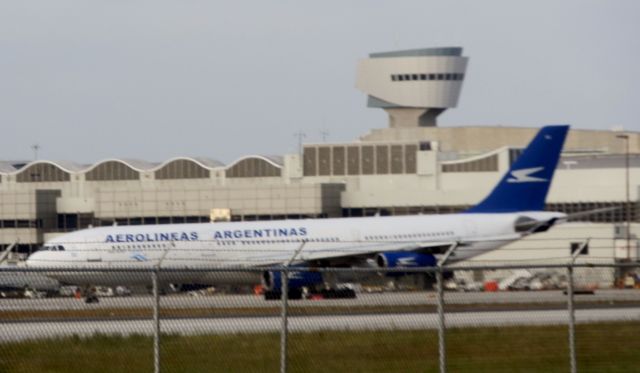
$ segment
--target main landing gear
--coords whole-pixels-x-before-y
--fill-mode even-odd
[[[332,288],[324,288],[319,291],[307,291],[300,288],[293,288],[289,289],[288,296],[288,300],[313,299],[356,299],[356,292],[351,287],[341,287],[336,289]],[[280,300],[282,296],[282,292],[279,290],[269,290],[264,292],[264,296],[265,300]]]

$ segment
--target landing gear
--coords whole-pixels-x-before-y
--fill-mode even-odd
[[[99,303],[99,299],[96,293],[96,288],[94,287],[90,287],[92,288],[86,288],[85,291],[85,303],[88,304],[95,303]]]
[[[339,288],[337,289],[325,289],[321,290],[320,295],[325,299],[356,299],[356,294],[354,290],[350,288]]]
[[[351,288],[344,287],[335,289],[333,288],[326,289],[326,288],[319,291],[303,292],[301,288],[295,288],[289,289],[289,293],[288,300],[299,300],[305,298],[313,298],[318,296],[322,299],[356,299],[356,292]],[[269,290],[264,293],[265,300],[280,300],[282,295],[281,290]]]
[[[279,290],[268,290],[270,291],[265,291],[264,294],[265,300],[280,300],[282,296],[282,292]],[[302,289],[298,288],[291,288],[288,292],[288,299],[291,300],[298,300],[302,299]]]

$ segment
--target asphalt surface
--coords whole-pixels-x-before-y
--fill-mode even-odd
[[[111,335],[129,335],[134,334],[151,335],[153,331],[153,320],[137,320],[133,321],[77,321],[0,323],[0,342],[5,342],[60,337],[76,335],[81,336],[90,336],[96,333]],[[437,329],[437,314],[406,313],[408,314],[310,316],[289,318],[289,331],[294,332],[365,330],[381,330],[385,331]],[[161,320],[161,331],[165,333],[185,335],[253,333],[276,332],[280,331],[281,321],[280,317],[225,317],[223,318],[197,318]],[[499,327],[525,325],[560,325],[567,324],[568,314],[566,310],[551,310],[549,311],[523,311],[464,313],[447,313],[445,324],[449,327]],[[632,308],[589,309],[576,311],[576,319],[578,323],[617,321],[640,321],[640,307]]]
[[[487,310],[477,312],[472,309],[462,312],[447,312],[446,317],[447,327],[513,326],[518,325],[558,325],[567,323],[568,315],[566,309],[558,309],[558,305],[566,301],[566,296],[560,291],[540,291],[542,292],[445,293],[446,304],[469,305],[478,304],[497,305],[523,305],[515,308],[504,307],[501,311]],[[0,341],[15,341],[76,335],[89,336],[96,333],[125,335],[136,334],[152,335],[152,320],[125,318],[107,320],[98,318],[91,320],[76,318],[60,320],[37,320],[26,318],[22,320],[0,320]],[[294,316],[289,319],[290,330],[294,332],[308,332],[324,330],[396,330],[437,329],[437,313],[369,313],[341,315],[339,310],[328,315],[320,314],[313,316]],[[161,320],[162,332],[182,335],[272,332],[278,332],[282,321],[276,316],[244,316],[231,314],[219,317],[175,317]],[[579,323],[614,321],[640,321],[640,290],[598,290],[592,295],[576,295],[576,304],[586,306],[576,311],[576,318]],[[133,309],[151,308],[153,299],[149,296],[103,297],[98,304],[86,304],[81,300],[70,298],[20,299],[0,299],[0,311],[31,311]],[[357,299],[325,300],[306,300],[290,301],[291,306],[315,308],[330,307],[344,307],[347,312],[350,307],[436,305],[436,297],[434,292],[399,292],[393,293],[359,294]],[[233,295],[191,296],[180,294],[161,297],[161,308],[182,309],[212,308],[217,309],[267,308],[280,307],[280,301],[265,301],[262,297],[247,295]],[[531,310],[525,305],[532,305]]]
[[[72,298],[12,299],[0,299],[0,311],[38,310],[76,310],[99,309],[130,309],[151,308],[153,304],[152,296],[132,296],[130,297],[101,297],[99,303],[87,304],[80,300]],[[291,306],[324,307],[388,306],[437,305],[435,292],[386,292],[388,293],[358,294],[357,299],[291,300]],[[566,295],[561,291],[525,291],[521,292],[445,292],[445,303],[450,304],[528,304],[567,303]],[[182,309],[203,308],[266,308],[279,306],[279,301],[265,301],[261,296],[243,295],[190,296],[185,294],[176,294],[161,297],[160,308]],[[640,290],[635,289],[627,290],[597,290],[593,295],[575,295],[575,303],[588,302],[637,302],[640,306]]]

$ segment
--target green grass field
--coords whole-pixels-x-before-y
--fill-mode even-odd
[[[290,335],[289,367],[291,372],[434,372],[438,370],[437,331],[386,331],[382,332],[334,332],[294,333]],[[562,326],[543,327],[465,328],[448,330],[447,339],[449,372],[569,372],[567,328]],[[32,342],[0,344],[0,372],[149,372],[153,370],[152,341],[151,337],[135,336],[129,337],[97,336],[90,338],[70,338]],[[279,368],[279,334],[246,334],[219,336],[162,336],[162,372],[276,372]],[[604,323],[577,326],[578,367],[580,372],[634,372],[640,370],[640,323]]]

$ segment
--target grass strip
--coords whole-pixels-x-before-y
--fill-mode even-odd
[[[432,372],[438,371],[438,358],[437,331],[374,331],[294,333],[290,335],[289,367],[291,372]],[[447,339],[449,371],[456,372],[565,372],[569,370],[568,361],[567,328],[559,326],[484,328],[456,328],[448,330]],[[0,344],[0,372],[112,372],[116,371],[139,372],[152,372],[152,341],[150,337],[138,336],[123,337],[98,335],[90,338],[73,337],[38,341]],[[162,372],[276,372],[279,368],[279,335],[275,333],[189,336],[163,335],[161,343]],[[640,347],[640,323],[634,322],[582,324],[577,326],[578,369],[582,372],[637,372]]]

